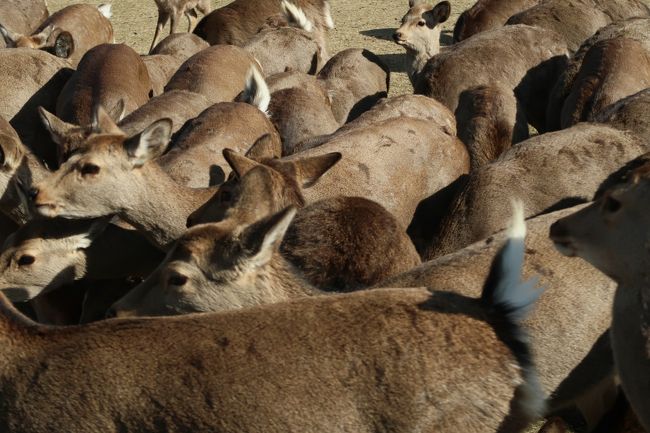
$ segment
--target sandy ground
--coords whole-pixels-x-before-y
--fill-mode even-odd
[[[392,42],[391,35],[408,9],[408,0],[364,0],[360,1],[342,0],[332,0],[332,13],[336,26],[329,36],[330,52],[335,53],[346,48],[361,47],[369,49],[380,56],[394,72],[391,82],[391,94],[395,95],[413,92],[405,73],[403,49]],[[141,53],[146,53],[153,37],[157,16],[157,10],[153,0],[86,0],[85,2],[93,4],[112,3],[114,15],[112,20],[116,34],[116,41],[126,43]],[[473,3],[473,0],[452,1],[452,15],[446,24],[442,39],[443,43],[451,40],[451,31],[458,15]],[[48,0],[49,9],[52,12],[79,1],[66,0]],[[213,6],[218,7],[227,4],[230,0],[213,0]],[[186,30],[186,20],[180,28]]]

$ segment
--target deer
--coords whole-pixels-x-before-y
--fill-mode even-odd
[[[547,108],[547,130],[556,130],[570,126],[580,121],[589,120],[606,106],[643,89],[643,82],[647,81],[646,72],[649,18],[641,17],[613,23],[606,26],[584,42],[579,49],[571,58],[566,69],[558,79],[551,93]],[[622,49],[632,51],[640,61],[640,65],[634,65],[634,70],[639,71],[631,76],[625,76],[624,69],[618,69],[618,58]],[[596,108],[592,109],[588,108],[593,104]],[[624,62],[627,58],[620,61]]]
[[[45,0],[9,0],[0,4],[0,17],[2,17],[1,25],[11,32],[26,34],[31,34],[43,21],[49,17],[49,12]],[[6,48],[4,37],[0,39],[0,48]]]
[[[333,114],[330,98],[325,89],[320,86],[302,87],[288,87],[271,93],[262,74],[253,66],[248,73],[245,88],[238,100],[255,106],[262,112],[266,113],[280,135],[283,148],[282,153],[284,157],[294,153],[294,147],[299,143],[314,137],[332,133],[338,129],[339,125]]]
[[[146,56],[142,56],[142,60],[144,63],[148,73],[152,87],[151,96],[159,96],[164,92],[164,88],[171,78],[182,65],[183,61],[175,57],[168,55],[148,55]]]
[[[195,28],[194,33],[207,41],[212,45],[223,44],[242,46],[258,33],[259,29],[265,25],[268,19],[283,13],[282,8],[283,0],[265,0],[261,1],[243,0],[236,0],[223,7],[216,9],[202,19]],[[296,0],[287,2],[301,9],[306,17],[313,25],[313,33],[320,47],[324,47],[321,53],[324,60],[328,59],[326,40],[326,32],[334,27],[328,0]]]
[[[204,49],[208,48],[210,45],[204,40],[192,33],[175,33],[166,37],[151,50],[150,55],[169,55],[178,59],[183,62]]]
[[[559,252],[568,257],[580,257],[617,282],[617,286],[614,299],[610,333],[615,364],[620,378],[622,388],[641,424],[647,431],[650,426],[650,411],[647,385],[650,360],[647,350],[648,344],[648,314],[646,274],[647,237],[643,223],[644,201],[648,196],[648,154],[641,156],[634,164],[629,164],[622,176],[603,190],[589,206],[558,221],[549,229],[550,237]]]
[[[64,162],[60,168],[30,189],[29,195],[36,214],[49,217],[60,216],[66,218],[97,218],[115,214],[139,230],[156,247],[165,250],[183,233],[188,215],[208,199],[212,193],[211,189],[192,189],[176,182],[154,160],[166,150],[172,132],[172,120],[165,118],[155,121],[143,131],[128,138],[100,105],[96,113],[99,133],[92,133],[83,141],[78,151]],[[63,189],[66,184],[74,186],[75,192],[63,201],[53,196],[56,192],[46,191],[59,176],[58,182]],[[119,189],[124,185],[129,185],[130,192],[126,194]]]
[[[374,106],[381,100],[387,97],[390,86],[390,70],[377,55],[366,49],[351,48],[339,52],[331,58],[319,72],[318,76],[331,98],[332,111],[339,125],[352,121]]]
[[[106,431],[118,425],[125,430],[155,432],[163,422],[171,430],[199,429],[232,432],[339,431],[369,431],[379,424],[390,425],[395,433],[410,432],[420,427],[441,432],[497,432],[502,424],[510,431],[520,431],[544,412],[544,403],[522,322],[541,293],[531,282],[519,282],[524,246],[525,226],[518,217],[510,237],[495,259],[493,270],[478,299],[427,289],[384,289],[329,296],[313,296],[240,310],[187,316],[140,319],[113,319],[90,325],[64,328],[38,325],[20,314],[0,295],[0,335],[7,349],[2,362],[2,378],[15,392],[6,396],[0,416],[0,428],[17,433],[55,431]],[[292,208],[278,217],[263,239],[272,239],[291,218]],[[270,245],[259,238],[252,253],[266,251]],[[86,380],[70,386],[79,371],[87,372]],[[81,402],[88,398],[101,403],[91,408]],[[243,374],[248,384],[243,392],[238,379]],[[278,400],[277,388],[290,390]],[[301,405],[299,417],[288,408]],[[65,404],[51,395],[66,394]],[[353,368],[353,382],[344,377]],[[47,393],[24,392],[35,387]],[[255,399],[255,408],[242,400]],[[33,417],[18,416],[24,413],[35,413]],[[377,371],[383,372],[378,383]]]
[[[0,98],[3,102],[0,106],[0,116],[9,121],[18,134],[22,143],[26,146],[40,159],[47,162],[51,166],[55,166],[56,160],[53,147],[49,145],[49,134],[39,124],[38,106],[43,106],[49,110],[54,111],[57,98],[72,73],[69,62],[65,59],[61,59],[41,50],[22,49],[0,50]],[[25,80],[24,76],[29,76],[30,80]]]
[[[610,321],[610,311],[616,284],[605,275],[594,273],[588,263],[572,262],[557,252],[548,238],[549,227],[559,219],[574,212],[584,204],[536,217],[527,221],[528,233],[523,271],[525,279],[538,274],[538,284],[546,288],[537,306],[525,322],[531,333],[533,353],[535,357],[542,387],[547,399],[548,415],[576,406],[591,431],[616,400],[617,390],[607,333]],[[464,296],[476,296],[475,282],[483,280],[490,270],[490,259],[506,234],[499,232],[452,253],[426,262],[401,274],[386,279],[373,287],[429,287],[435,289],[447,289]],[[584,361],[593,359],[590,363]]]
[[[155,0],[158,11],[158,18],[153,40],[149,52],[151,54],[158,40],[160,32],[167,23],[170,22],[170,34],[176,34],[177,26],[183,15],[188,19],[188,32],[192,31],[193,24],[198,17],[199,13],[206,15],[212,11],[210,0]]]
[[[267,77],[279,73],[290,71],[297,71],[315,75],[322,67],[325,60],[321,53],[327,49],[320,45],[313,33],[314,25],[306,16],[303,10],[287,0],[283,0],[281,6],[284,20],[279,23],[268,23],[255,35],[244,44],[243,48],[255,57]]]
[[[648,123],[650,103],[650,89],[645,89],[635,94],[622,99],[607,107],[597,114],[594,120],[600,123],[605,123],[618,129],[625,130],[630,132],[646,140],[650,137],[650,124]]]
[[[176,90],[187,90],[201,94],[214,104],[221,102],[229,102],[234,100],[244,87],[247,73],[252,66],[259,67],[255,59],[246,51],[240,47],[220,45],[201,50],[183,63],[164,88],[165,91]]]
[[[255,154],[260,162],[228,150],[223,151],[238,180],[222,184],[212,198],[188,217],[188,227],[206,223],[234,220],[240,223],[254,221],[290,206],[295,206],[299,209],[281,245],[281,254],[297,267],[308,282],[322,290],[349,291],[373,285],[391,275],[397,274],[412,268],[420,263],[420,258],[405,230],[383,207],[372,201],[359,197],[333,197],[305,205],[303,187],[315,184],[323,174],[339,161],[341,154],[335,153],[301,161],[300,165],[283,162],[263,157],[263,151],[251,148],[247,154]]]
[[[96,46],[107,43],[114,43],[113,29],[110,20],[112,13],[110,4],[104,4],[97,7],[84,4],[76,4],[65,7],[48,17],[30,36],[16,33],[0,25],[0,32],[4,38],[7,47],[12,48],[19,47],[50,50],[56,56],[68,59],[72,65],[76,66],[87,51]]]
[[[646,144],[633,134],[600,124],[581,123],[571,128],[530,138],[505,152],[495,161],[482,167],[465,178],[450,203],[443,201],[447,210],[437,221],[427,220],[437,228],[431,240],[426,242],[429,246],[423,254],[428,260],[453,252],[503,229],[503,211],[496,204],[502,195],[515,194],[523,199],[527,218],[589,200],[611,173],[627,162],[648,150]]]
[[[453,39],[455,43],[460,42],[478,33],[494,29],[503,26],[509,18],[519,12],[524,11],[538,4],[540,0],[478,0],[473,6],[461,13],[454,27],[453,34]]]
[[[541,132],[545,132],[547,100],[554,84],[566,65],[568,52],[565,42],[553,31],[524,25],[508,26],[480,33],[470,39],[454,45],[444,52],[440,52],[440,24],[446,21],[450,13],[449,2],[440,2],[436,6],[416,5],[404,16],[402,26],[393,34],[396,43],[405,47],[407,54],[407,72],[417,94],[421,94],[437,99],[454,112],[457,108],[460,93],[475,86],[488,85],[497,80],[502,87],[512,90],[519,101],[529,123]],[[501,66],[505,63],[511,66],[505,72]]]
[[[93,122],[94,107],[100,105],[106,108],[117,121],[146,103],[152,95],[152,84],[145,64],[137,53],[131,48],[124,44],[104,44],[92,48],[82,59],[77,69],[62,90],[57,100],[56,115],[65,122],[83,126],[89,125]]]
[[[163,259],[163,254],[133,230],[126,230],[110,223],[105,218],[94,220],[38,219],[29,221],[6,239],[0,255],[0,289],[11,302],[23,302],[31,300],[43,294],[59,290],[65,290],[64,286],[80,280],[103,280],[124,277],[147,277]]]

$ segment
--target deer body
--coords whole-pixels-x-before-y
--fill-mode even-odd
[[[176,33],[177,26],[181,18],[185,15],[188,21],[188,32],[192,30],[193,22],[198,16],[198,13],[207,14],[211,11],[211,5],[209,0],[154,0],[158,9],[158,18],[153,40],[149,52],[151,53],[156,45],[160,32],[165,25],[170,21],[170,34]]]
[[[209,47],[209,44],[204,40],[192,33],[175,33],[177,34],[172,34],[165,38],[153,48],[149,55],[155,55],[160,54],[173,56],[183,62],[200,51]]]
[[[455,42],[460,42],[478,33],[493,29],[504,25],[512,15],[525,10],[538,4],[540,0],[478,0],[472,7],[464,11],[459,17],[454,27],[453,36]]]
[[[184,61],[175,57],[167,55],[150,55],[146,56],[142,56],[142,60],[146,66],[152,87],[152,96],[156,96],[160,95],[164,92],[164,88],[171,78],[176,72],[183,62]]]

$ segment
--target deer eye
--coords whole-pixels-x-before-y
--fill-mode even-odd
[[[86,176],[97,175],[100,171],[100,167],[94,164],[90,163],[87,163],[83,164],[80,170],[82,176]]]
[[[168,284],[174,286],[183,286],[187,283],[188,279],[186,276],[178,274],[174,274],[170,276],[168,280]]]
[[[426,22],[424,20],[420,20],[418,23],[418,26],[423,27],[421,26],[425,26]]]
[[[622,203],[618,200],[615,199],[610,196],[607,196],[604,202],[602,209],[606,212],[610,213],[614,213],[618,212],[621,208],[622,207]]]
[[[27,255],[22,255],[18,260],[17,262],[19,266],[27,266],[33,264],[35,261],[35,257],[30,255],[25,254]]]

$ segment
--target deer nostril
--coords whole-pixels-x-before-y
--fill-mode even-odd
[[[33,201],[35,200],[38,195],[40,189],[33,187],[29,189],[28,194],[29,198]]]
[[[402,33],[400,32],[396,32],[393,34],[393,38],[396,42],[397,41],[401,40],[402,36]]]
[[[565,238],[569,236],[569,233],[564,224],[562,224],[562,221],[556,221],[550,228],[550,238],[553,239],[560,239]]]

